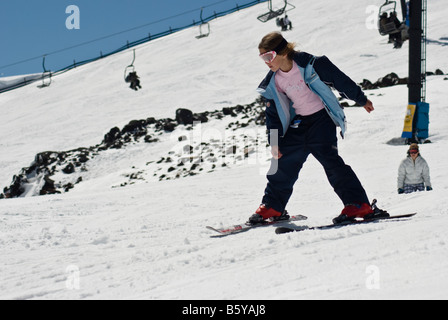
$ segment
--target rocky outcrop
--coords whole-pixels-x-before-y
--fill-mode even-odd
[[[359,84],[362,88],[364,90],[369,90],[381,88],[394,86],[397,85],[407,84],[408,82],[408,77],[400,78],[396,73],[392,72],[385,76],[380,78],[375,82],[373,83],[367,79],[363,79],[363,81]],[[437,68],[435,72],[426,72],[426,76],[440,75],[444,75],[443,71]]]
[[[162,119],[149,118],[131,121],[121,129],[114,127],[107,132],[100,144],[86,148],[82,148],[66,151],[48,151],[37,154],[29,167],[22,168],[20,172],[14,175],[10,186],[4,188],[0,195],[0,199],[28,196],[54,194],[67,192],[83,181],[83,174],[89,170],[88,165],[89,161],[97,156],[102,152],[112,149],[121,149],[132,143],[158,143],[160,134],[173,133],[178,126],[193,127],[195,123],[205,123],[212,119],[221,120],[227,117],[235,118],[239,116],[238,120],[229,122],[228,129],[233,130],[243,128],[252,122],[264,126],[264,113],[260,107],[261,99],[253,103],[245,106],[226,107],[221,110],[209,111],[201,113],[194,113],[190,110],[183,108],[176,110],[175,119],[168,118]],[[157,172],[160,180],[197,174],[200,170],[198,163],[192,163],[189,167],[186,160],[176,159],[174,164],[173,155],[164,155],[157,161],[159,165],[170,163],[169,169]],[[141,179],[141,173],[129,174],[129,181]],[[213,158],[214,153],[210,150],[207,159]],[[183,174],[179,174],[178,167],[182,167]],[[192,154],[194,146],[189,146],[193,149],[189,149]],[[56,176],[65,177],[57,180]],[[187,153],[183,152],[182,157]],[[126,181],[123,185],[129,184]]]

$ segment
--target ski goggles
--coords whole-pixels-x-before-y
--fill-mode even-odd
[[[262,60],[266,63],[272,63],[272,62],[275,58],[277,54],[276,51],[270,51],[263,53],[259,55]]]
[[[281,52],[287,47],[288,43],[285,39],[282,39],[280,43],[271,51],[266,52],[259,55],[262,60],[266,63],[272,63],[272,62],[275,58],[279,52]]]

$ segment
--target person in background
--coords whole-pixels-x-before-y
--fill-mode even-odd
[[[130,83],[130,88],[136,91],[138,91],[139,87],[140,89],[142,88],[140,84],[140,79],[135,71],[134,72],[130,72],[128,76],[126,77],[125,82]]]
[[[420,155],[419,148],[418,144],[414,143],[409,146],[408,152],[408,156],[401,163],[399,167],[397,183],[398,187],[398,194],[411,193],[417,191],[424,191],[426,186],[426,190],[428,191],[432,190],[430,179],[430,172],[429,167],[425,159]]]
[[[287,15],[286,14],[284,18],[277,18],[276,21],[277,26],[281,27],[282,32],[283,31],[287,31],[289,26],[289,30],[292,30],[292,23],[289,19]]]
[[[283,20],[283,24],[282,31],[286,31],[288,28],[289,26],[289,30],[292,30],[292,23],[288,17],[286,14]]]

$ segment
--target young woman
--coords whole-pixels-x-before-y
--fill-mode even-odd
[[[324,56],[316,57],[304,52],[294,51],[294,43],[288,43],[278,31],[264,36],[259,45],[260,56],[269,68],[269,72],[258,88],[258,92],[266,99],[266,121],[273,159],[270,170],[267,176],[268,182],[261,205],[249,219],[250,223],[257,223],[267,219],[288,219],[285,209],[300,171],[309,154],[313,155],[322,165],[330,183],[345,206],[340,215],[334,219],[335,224],[346,220],[373,214],[366,192],[350,166],[346,165],[338,154],[337,143],[336,126],[340,126],[342,138],[346,125],[344,112],[337,99],[328,86],[332,85],[345,97],[355,101],[369,113],[374,110],[372,103],[355,83]]]
[[[406,193],[410,193],[416,191],[424,191],[426,185],[426,190],[428,191],[432,190],[430,179],[429,167],[427,163],[424,158],[420,155],[419,151],[419,147],[416,143],[410,145],[407,158],[402,161],[399,167],[397,183],[398,183],[398,194]]]

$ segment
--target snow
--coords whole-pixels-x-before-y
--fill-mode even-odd
[[[33,81],[33,82],[37,80],[42,78],[42,74],[30,74],[32,75],[18,76],[6,77],[0,78],[0,90],[5,88],[14,86],[26,82]]]
[[[427,83],[427,100],[430,104],[430,144],[421,144],[421,152],[430,165],[434,191],[400,195],[395,191],[398,166],[408,147],[387,144],[401,135],[407,102],[407,86],[400,86],[366,91],[376,110],[368,115],[363,108],[346,108],[348,130],[345,139],[339,141],[340,154],[357,174],[371,199],[377,198],[379,206],[394,214],[419,212],[413,219],[397,222],[383,222],[322,231],[314,230],[276,236],[272,227],[259,228],[237,235],[216,239],[206,225],[221,226],[245,221],[259,205],[266,182],[268,150],[260,147],[257,154],[208,173],[208,168],[195,176],[163,181],[150,177],[168,167],[147,164],[183,148],[178,136],[225,141],[232,139],[226,121],[213,120],[189,131],[179,126],[173,133],[160,134],[158,143],[127,145],[124,149],[109,150],[90,161],[84,180],[65,194],[0,200],[0,299],[410,299],[445,299],[448,293],[448,200],[444,143],[448,140],[446,87],[445,76],[430,76]],[[113,126],[122,127],[133,119],[174,117],[175,110],[182,107],[198,112],[251,103],[258,97],[255,89],[268,70],[258,57],[257,45],[263,35],[278,28],[273,21],[263,24],[255,18],[266,11],[266,3],[212,21],[210,36],[197,41],[198,28],[188,29],[137,47],[136,70],[141,78],[143,89],[137,92],[131,91],[123,80],[123,71],[132,59],[131,50],[84,66],[53,78],[51,87],[39,89],[34,84],[0,95],[0,186],[9,186],[12,176],[31,163],[38,152],[68,150],[96,145]],[[396,51],[378,32],[367,27],[370,1],[329,1],[304,0],[288,14],[296,28],[283,34],[286,38],[297,43],[300,49],[317,55],[324,54],[357,82],[365,78],[373,81],[391,72],[406,77],[408,44]],[[290,212],[307,215],[306,225],[328,224],[343,208],[330,186],[320,165],[311,156],[304,166],[288,207]],[[448,70],[445,45],[447,8],[443,0],[433,0],[428,5],[428,38],[435,41],[428,44],[427,71]],[[140,172],[144,179],[119,187],[130,173]],[[263,139],[264,129],[251,123],[249,129]],[[245,133],[239,129],[233,133],[240,138]]]

